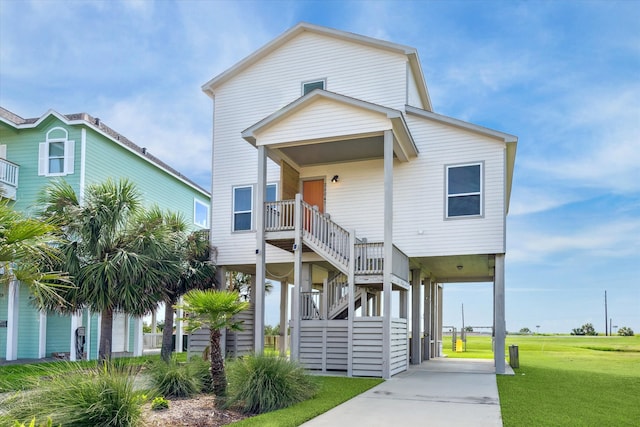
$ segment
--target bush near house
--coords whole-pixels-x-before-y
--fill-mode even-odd
[[[634,332],[631,328],[627,327],[621,327],[618,331],[618,335],[623,336],[634,336]]]

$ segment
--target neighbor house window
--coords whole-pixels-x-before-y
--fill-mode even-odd
[[[233,231],[246,231],[251,230],[252,226],[253,191],[253,186],[245,186],[241,187],[233,187]]]
[[[39,143],[39,157],[38,174],[48,176],[60,176],[74,173],[74,141],[68,140],[68,132],[64,129],[60,127],[55,127],[47,132],[45,142]]]
[[[324,90],[325,88],[326,81],[323,79],[319,80],[317,80],[305,82],[302,83],[302,95],[305,95],[310,92],[316,89],[320,89]]]
[[[199,226],[203,228],[209,228],[209,204],[196,199],[194,199],[194,224]]]
[[[483,188],[482,163],[475,163],[471,164],[446,166],[446,218],[459,217],[482,216],[482,194]]]

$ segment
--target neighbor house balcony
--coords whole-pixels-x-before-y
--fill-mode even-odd
[[[11,162],[5,159],[0,159],[0,196],[14,200],[16,199],[16,194],[18,186],[19,165]]]

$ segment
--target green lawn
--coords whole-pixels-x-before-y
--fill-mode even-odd
[[[516,376],[498,376],[498,385],[504,426],[640,426],[640,337],[609,337],[545,336],[541,335],[523,336],[509,335],[507,339],[507,345],[519,345],[520,368],[515,370]],[[450,341],[445,341],[444,351],[451,357],[465,357],[492,358],[490,337],[469,336],[467,340],[467,353],[456,353],[451,351]]]

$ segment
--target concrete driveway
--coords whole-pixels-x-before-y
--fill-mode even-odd
[[[482,426],[501,427],[502,423],[495,371],[492,360],[436,358],[425,362],[391,378],[383,383],[302,425],[308,427],[365,426],[369,427],[408,426]]]

